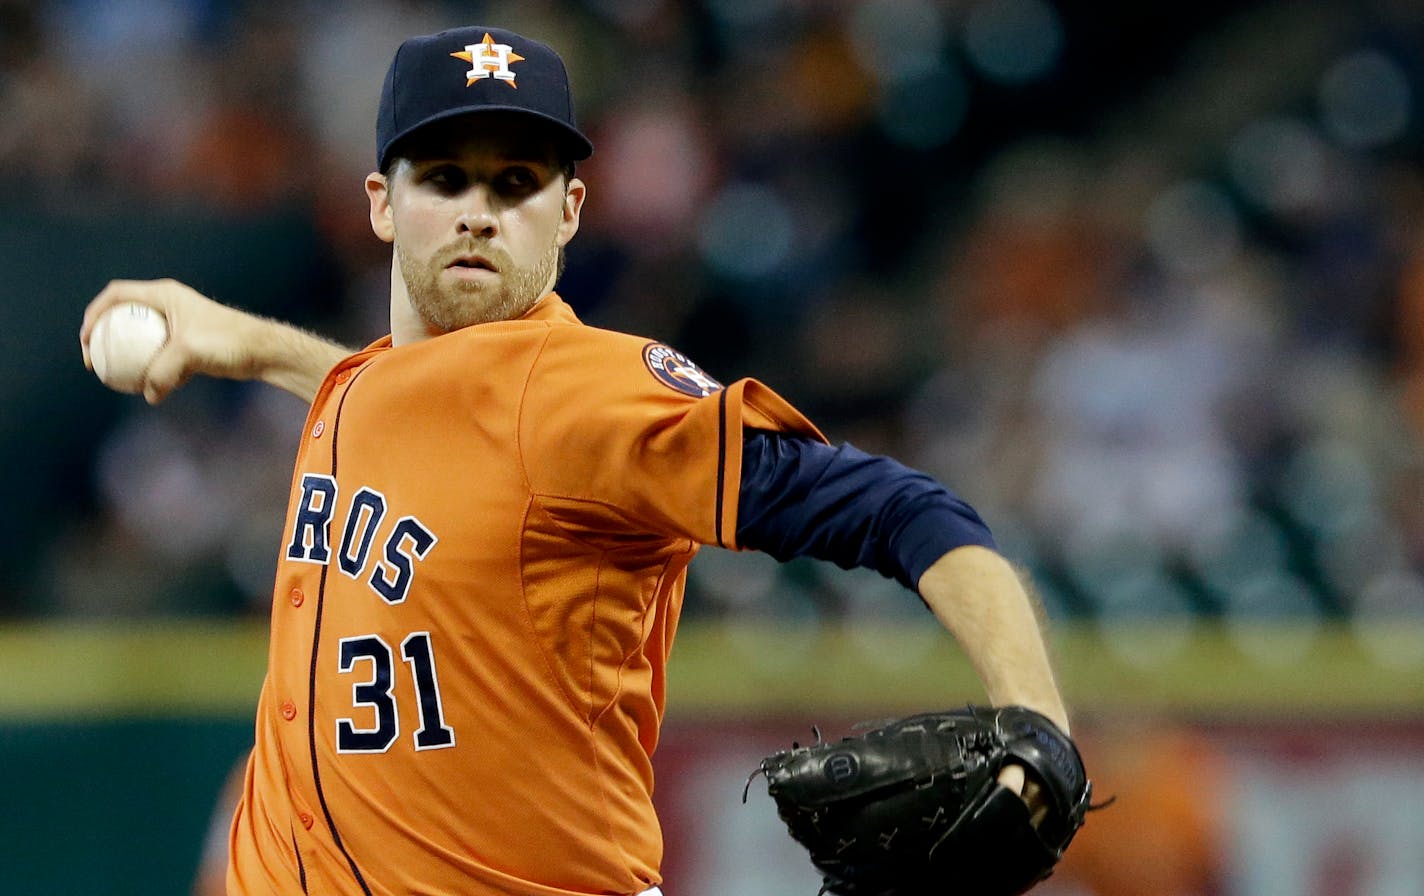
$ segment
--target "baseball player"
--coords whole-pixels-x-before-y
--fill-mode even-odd
[[[881,570],[916,591],[965,648],[995,705],[1023,704],[1068,727],[1033,609],[1020,581],[973,510],[939,484],[888,459],[829,445],[813,424],[765,385],[749,378],[723,386],[674,349],[651,339],[584,326],[554,290],[565,246],[577,233],[587,190],[573,168],[593,147],[576,125],[565,66],[549,46],[498,28],[466,27],[404,41],[389,66],[378,111],[376,169],[365,181],[372,230],[392,247],[390,334],[358,351],[215,303],[176,281],[114,281],[89,304],[80,333],[84,351],[94,319],[116,301],[143,301],[166,314],[172,336],[146,372],[145,397],[157,403],[194,373],[268,382],[312,403],[296,460],[273,597],[269,666],[260,697],[253,749],[230,833],[229,894],[658,895],[662,841],[652,802],[652,757],[663,715],[666,665],[681,606],[687,566],[701,545],[761,550],[783,559],[804,555]]]

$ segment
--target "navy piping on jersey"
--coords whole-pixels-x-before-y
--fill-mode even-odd
[[[975,510],[937,481],[888,457],[870,455],[849,445],[833,447],[812,439],[749,429],[744,435],[737,531],[738,544],[767,553],[782,562],[802,555],[830,561],[844,568],[871,568],[917,592],[920,576],[950,549],[971,544],[996,548],[991,532]]]
[[[324,817],[335,844],[347,862],[357,882],[365,896],[374,896],[357,864],[345,846],[328,805],[321,782],[315,726],[315,712],[319,647],[326,586],[330,564],[323,564],[321,568],[316,606],[312,641],[308,699],[308,733],[313,781]],[[338,403],[330,433],[331,455],[331,477],[336,478],[338,454],[337,449],[342,408],[352,386],[366,368],[362,367],[350,380]]]
[[[293,827],[291,834],[292,844],[298,867],[300,884],[303,894],[308,894],[308,888],[305,868],[300,849],[295,832]]]
[[[723,533],[723,520],[726,465],[726,437],[727,406],[726,389],[719,391],[719,424],[718,433],[719,437],[717,475],[717,485],[715,503],[715,534],[718,546],[726,547]]]

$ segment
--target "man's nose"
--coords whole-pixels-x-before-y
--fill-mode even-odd
[[[497,231],[498,223],[487,194],[483,188],[477,188],[469,191],[457,222],[457,228],[460,233],[487,238],[494,236]]]

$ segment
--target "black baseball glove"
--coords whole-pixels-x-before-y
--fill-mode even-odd
[[[1022,707],[970,708],[914,715],[843,740],[790,749],[765,758],[752,778],[761,773],[792,836],[809,850],[812,862],[825,878],[822,891],[847,896],[1009,896],[1023,893],[1049,875],[1085,818],[1092,789],[1074,743],[1046,717]],[[1025,768],[1029,803],[997,782],[1002,767],[1015,763]]]

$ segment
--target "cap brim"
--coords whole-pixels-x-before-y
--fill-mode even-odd
[[[569,161],[583,161],[593,154],[593,144],[584,134],[555,117],[520,106],[482,104],[449,109],[428,117],[394,135],[388,142],[378,162],[380,169],[384,170],[396,147],[407,138],[430,125],[456,118],[487,113],[514,113],[546,123],[563,139],[563,157]]]

